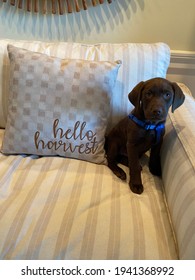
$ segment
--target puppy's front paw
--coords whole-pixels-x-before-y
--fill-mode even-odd
[[[142,193],[144,189],[142,184],[134,184],[130,182],[129,185],[132,192],[137,194],[141,194]]]

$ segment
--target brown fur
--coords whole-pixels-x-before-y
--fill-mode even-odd
[[[151,149],[149,163],[149,168],[151,173],[161,177],[160,151],[165,130],[162,131],[158,143],[155,143],[156,135],[155,130],[146,130],[138,125],[127,116],[118,123],[111,131],[106,138],[106,143],[108,166],[113,172],[117,176],[123,180],[126,180],[126,174],[117,164],[120,162],[128,166],[129,166],[130,178],[129,186],[132,192],[139,194],[143,193],[143,187],[141,177],[141,167],[139,161],[140,156],[150,149]],[[181,106],[184,101],[184,94],[178,85],[162,78],[154,78],[147,81],[139,83],[128,95],[130,101],[135,107],[132,113],[135,116],[140,120],[153,124],[158,124],[165,123],[169,108],[172,106],[172,112],[180,106]]]

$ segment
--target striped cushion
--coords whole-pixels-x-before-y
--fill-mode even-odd
[[[0,259],[177,259],[177,254],[172,231],[167,214],[167,210],[163,198],[162,181],[149,173],[147,165],[148,155],[142,159],[143,171],[143,180],[145,188],[143,195],[136,195],[131,192],[127,183],[120,180],[104,165],[98,165],[83,161],[53,157],[43,157],[35,160],[34,157],[11,156],[7,157],[0,153],[0,184],[1,188],[0,199]],[[2,139],[3,129],[0,133]]]
[[[45,43],[47,42],[4,40],[0,40],[0,118],[0,127],[5,127],[7,116],[8,90],[9,62],[7,52],[7,44],[11,44],[15,46],[24,48],[33,51],[44,53],[61,58],[70,58],[94,60],[113,61],[120,60],[122,61],[122,65],[119,70],[118,77],[112,101],[111,116],[109,127],[110,128],[132,109],[132,106],[128,101],[127,95],[135,85],[142,80],[146,80],[155,77],[165,77],[170,59],[170,51],[168,46],[164,43],[150,44],[136,44],[132,43],[126,44],[104,44],[90,45],[75,43]]]
[[[179,256],[180,259],[195,259],[195,140],[195,125],[194,121],[195,103],[194,98],[186,94],[186,98],[184,104],[172,114],[170,114],[167,124],[167,133],[163,143],[162,156],[163,181],[168,205],[178,244]]]

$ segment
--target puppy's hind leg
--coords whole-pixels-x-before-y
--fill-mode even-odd
[[[108,166],[116,176],[122,180],[126,180],[126,173],[122,170],[124,169],[122,169],[118,166],[116,161],[109,161],[108,159]]]
[[[118,161],[117,163],[118,146],[117,143],[114,143],[112,142],[107,145],[107,156],[108,166],[116,176],[122,180],[126,180],[126,173],[117,165]]]
[[[129,165],[128,157],[123,155],[119,155],[121,156],[118,156],[117,162],[120,163],[125,166],[128,167]]]

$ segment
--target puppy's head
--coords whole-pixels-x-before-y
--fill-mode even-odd
[[[135,107],[134,111],[136,112],[138,116],[141,116],[152,123],[156,123],[160,122],[165,121],[170,106],[172,106],[172,113],[176,109],[183,104],[185,97],[182,91],[178,85],[167,80],[162,78],[154,78],[144,82],[140,82],[137,86],[135,86],[128,96],[130,101]]]

